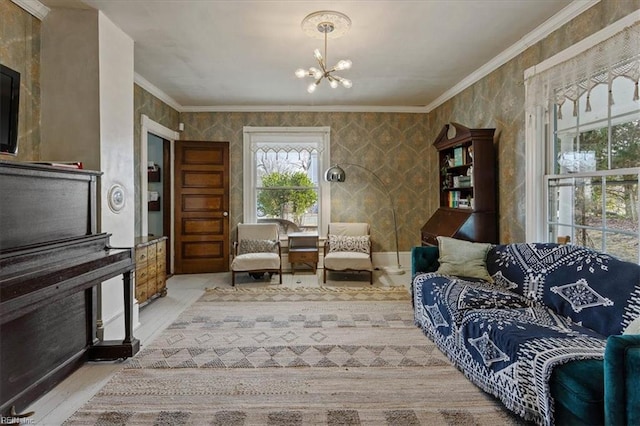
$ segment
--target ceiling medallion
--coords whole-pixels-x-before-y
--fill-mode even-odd
[[[299,78],[310,77],[316,80],[308,86],[307,91],[313,93],[322,80],[326,78],[331,88],[337,88],[339,84],[346,88],[352,88],[352,81],[341,77],[333,73],[336,71],[349,70],[353,64],[349,59],[339,61],[336,65],[331,68],[327,67],[327,39],[330,38],[334,39],[342,36],[351,28],[351,21],[345,14],[334,11],[319,11],[310,14],[304,18],[301,24],[302,30],[309,36],[313,38],[324,39],[324,56],[319,49],[314,49],[314,56],[318,62],[320,68],[311,67],[307,70],[300,68],[295,71],[295,75]]]

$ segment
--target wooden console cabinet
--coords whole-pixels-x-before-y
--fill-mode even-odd
[[[421,237],[422,245],[437,245],[437,236],[444,236],[479,242],[498,243],[497,220],[497,201],[495,149],[493,143],[494,129],[471,129],[455,123],[445,125],[433,144],[438,151],[440,173],[439,174],[440,198],[439,208],[421,229]]]
[[[136,238],[135,253],[136,266],[135,273],[135,294],[139,304],[142,304],[157,295],[161,296],[165,296],[167,292],[166,285],[166,246],[167,236],[158,237],[149,236]]]

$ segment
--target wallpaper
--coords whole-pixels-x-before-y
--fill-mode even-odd
[[[40,25],[40,21],[9,0],[0,0],[0,63],[20,73],[21,80],[19,114],[18,145],[18,156],[0,154],[0,160],[40,160]]]
[[[180,120],[186,124],[182,136],[184,140],[225,141],[230,143],[231,182],[230,217],[232,230],[243,219],[242,203],[243,191],[242,171],[243,148],[243,126],[329,126],[331,130],[330,154],[332,163],[353,163],[366,167],[377,174],[391,194],[396,208],[400,251],[407,251],[420,242],[420,228],[428,218],[430,192],[434,183],[429,181],[429,164],[433,164],[436,153],[427,139],[426,114],[306,112],[257,112],[253,113],[225,112],[219,113],[182,113]],[[389,197],[373,176],[358,168],[346,166],[347,180],[341,184],[331,184],[331,221],[370,222],[374,251],[395,251],[395,241],[392,214]]]
[[[429,113],[429,139],[435,138],[444,125],[449,122],[457,122],[467,127],[481,128],[485,127],[496,128],[495,144],[497,148],[498,164],[499,236],[501,243],[525,241],[525,154],[524,71],[530,67],[539,63],[623,17],[640,8],[640,0],[603,0],[582,14],[481,80]],[[437,172],[434,164],[430,169],[429,180],[437,179]],[[435,201],[437,197],[437,192],[430,192],[430,197]]]

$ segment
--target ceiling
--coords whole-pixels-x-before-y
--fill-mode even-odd
[[[250,109],[267,110],[342,108],[346,110],[428,110],[512,57],[556,27],[593,4],[595,0],[468,0],[358,1],[234,0],[40,0],[47,7],[77,7],[98,9],[134,40],[136,81],[181,111]],[[325,80],[312,95],[305,90],[311,78],[302,80],[295,77],[294,70],[317,65],[312,53],[315,48],[323,49],[323,41],[309,37],[301,30],[301,21],[306,15],[319,10],[335,10],[348,15],[353,24],[344,36],[328,41],[328,61],[332,66],[340,59],[351,59],[354,67],[339,74],[353,81],[353,87],[331,89]]]

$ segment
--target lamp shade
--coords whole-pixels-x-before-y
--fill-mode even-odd
[[[334,165],[326,170],[325,175],[325,180],[328,182],[343,182],[346,180],[346,176],[345,172],[342,168],[337,165]]]

